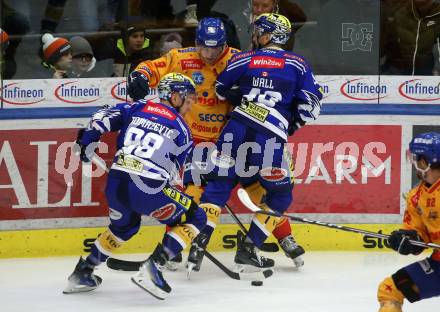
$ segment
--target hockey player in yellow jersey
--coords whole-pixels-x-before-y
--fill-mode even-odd
[[[226,116],[232,109],[231,103],[225,100],[219,100],[215,93],[215,82],[218,74],[226,68],[228,60],[239,50],[227,46],[224,26],[220,19],[207,17],[201,20],[196,30],[195,47],[173,49],[163,56],[157,59],[144,61],[131,73],[128,79],[128,93],[134,101],[143,98],[148,94],[150,87],[155,88],[162,76],[170,72],[176,72],[184,74],[192,78],[196,85],[197,99],[191,110],[183,116],[190,128],[195,145],[205,142],[215,142],[227,120]],[[304,249],[296,243],[291,233],[290,223],[284,218],[279,221],[273,233],[286,255],[292,259],[297,267],[301,266],[303,262],[300,255],[304,253]],[[193,197],[194,201],[198,203],[203,190],[202,186],[194,185],[192,170],[202,170],[203,162],[193,161],[190,168],[186,166],[183,181],[186,186],[185,193]],[[255,203],[260,203],[265,192],[258,181],[247,185],[242,185],[248,192]],[[209,219],[210,226],[214,229],[219,220],[220,212],[206,209]],[[241,98],[241,94],[232,91],[228,99],[235,102],[234,97],[239,105]],[[199,262],[195,269],[196,271],[201,267]],[[169,269],[174,266],[170,261]],[[200,168],[192,168],[198,164]],[[200,241],[199,246],[204,244]],[[202,237],[198,238],[202,242]]]
[[[226,121],[226,115],[231,111],[231,105],[226,101],[219,100],[216,96],[214,86],[218,74],[225,68],[230,57],[239,50],[227,46],[224,31],[224,27],[220,19],[214,18],[205,18],[201,22],[197,31],[195,47],[173,49],[163,56],[154,60],[148,60],[140,63],[130,77],[133,82],[129,81],[128,89],[130,96],[143,97],[147,94],[149,87],[156,87],[162,76],[170,72],[178,72],[191,77],[196,84],[197,90],[197,100],[190,112],[185,114],[184,118],[191,130],[195,142],[215,141]],[[136,78],[143,74],[148,82]],[[212,32],[211,36],[203,36],[208,30]],[[223,30],[217,30],[220,26]]]
[[[440,133],[430,132],[415,136],[409,146],[409,154],[421,183],[409,192],[407,199],[407,205],[404,216],[402,228],[391,233],[388,242],[391,248],[404,255],[421,253],[424,248],[410,244],[409,240],[418,240],[430,243],[440,243]],[[409,265],[399,270],[391,276],[384,279],[378,288],[378,299],[380,303],[379,312],[401,312],[405,297],[410,303],[440,295],[440,250],[436,250],[427,258]]]

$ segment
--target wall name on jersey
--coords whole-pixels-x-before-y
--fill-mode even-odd
[[[285,66],[285,59],[272,57],[264,56],[256,56],[251,58],[251,61],[249,65],[249,68],[284,68]]]
[[[133,117],[133,119],[131,123],[130,122],[130,126],[140,126],[143,128],[148,130],[152,130],[170,139],[174,138],[173,134],[173,130],[166,126],[159,123],[157,123],[147,119],[139,117]]]
[[[255,77],[252,77],[252,86],[255,87],[270,89],[274,89],[273,84],[273,80],[271,79]]]
[[[148,102],[142,110],[143,112],[150,113],[154,114],[159,115],[166,118],[170,120],[175,120],[177,116],[171,111],[164,106],[157,104],[156,104],[152,102]]]

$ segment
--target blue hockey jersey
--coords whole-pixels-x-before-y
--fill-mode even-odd
[[[243,96],[243,100],[240,105],[235,108],[231,114],[231,118],[238,118],[244,123],[258,131],[271,132],[286,141],[289,125],[298,115],[304,121],[314,120],[319,114],[322,96],[321,89],[314,76],[307,61],[302,57],[292,52],[275,49],[261,49],[259,50],[238,53],[232,57],[226,68],[218,77],[216,83],[216,92],[220,99],[225,98],[230,90],[238,85],[240,91]]]
[[[105,132],[114,131],[120,131],[117,140],[117,151],[111,169],[125,172],[156,180],[170,180],[174,174],[178,172],[183,165],[187,155],[192,147],[192,140],[190,131],[180,114],[172,107],[163,104],[142,100],[132,104],[119,104],[113,107],[101,109],[93,115],[87,129],[95,132],[99,135]]]

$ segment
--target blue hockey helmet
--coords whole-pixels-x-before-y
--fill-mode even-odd
[[[416,135],[411,141],[409,145],[409,150],[412,155],[417,159],[414,160],[419,160],[420,158],[424,159],[430,164],[440,163],[440,134],[436,132],[427,132],[420,134]]]
[[[289,20],[284,16],[280,14],[272,13],[265,13],[258,16],[253,23],[254,29],[259,37],[265,34],[270,34],[271,36],[270,42],[277,44],[285,44],[288,40],[290,36],[291,32],[291,24]]]
[[[202,19],[199,23],[196,32],[196,44],[207,47],[218,47],[223,46],[226,42],[226,34],[224,25],[220,18],[216,18],[208,17]]]
[[[166,74],[160,81],[157,87],[159,98],[165,100],[170,101],[171,97],[174,92],[178,92],[181,96],[185,98],[189,94],[194,94],[196,93],[195,89],[195,85],[191,78],[179,73],[171,72],[173,73]]]

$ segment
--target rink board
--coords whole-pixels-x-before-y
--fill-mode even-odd
[[[73,255],[86,254],[97,235],[103,232],[106,228],[78,228],[73,229],[30,230],[18,231],[0,231],[0,258],[43,257]],[[292,229],[297,240],[306,250],[325,251],[365,251],[372,250],[379,251],[388,250],[381,239],[365,238],[362,235],[318,226],[303,224],[293,224]],[[138,234],[129,241],[125,243],[118,253],[147,253],[152,252],[157,243],[161,241],[164,231],[164,226],[143,226]],[[236,235],[238,228],[235,224],[219,224],[209,244],[209,251],[236,251]],[[392,224],[346,224],[346,226],[355,227],[374,232],[389,233],[399,226]],[[272,236],[269,241],[275,241]]]

